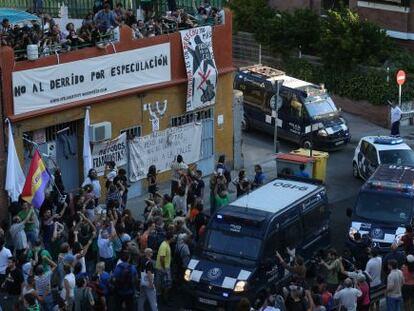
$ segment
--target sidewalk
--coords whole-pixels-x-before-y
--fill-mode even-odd
[[[249,137],[243,136],[243,147],[244,167],[249,178],[254,177],[254,165],[259,164],[261,165],[267,181],[271,180],[276,177],[275,165],[271,142],[269,144],[269,137],[263,139],[260,133],[255,133]],[[357,116],[346,113],[342,113],[348,123],[352,137],[350,144],[347,148],[355,148],[361,138],[365,136],[374,135],[389,135],[390,130],[381,127],[371,123]],[[128,199],[127,208],[131,210],[134,217],[143,221],[143,213],[145,206],[145,199],[148,197],[146,193],[137,197]],[[414,148],[414,125],[400,127],[401,136],[407,144]],[[203,178],[206,186],[204,193],[204,205],[206,212],[209,212],[210,204],[209,175]],[[283,141],[280,147],[280,152],[288,152],[296,148],[296,146]],[[162,193],[170,193],[170,182],[159,183],[159,191]],[[232,202],[236,197],[235,186],[230,184],[229,194]],[[233,170],[231,173],[233,178],[237,177],[238,171]]]

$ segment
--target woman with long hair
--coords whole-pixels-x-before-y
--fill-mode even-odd
[[[148,170],[147,177],[148,189],[148,193],[150,193],[154,196],[157,191],[157,172],[156,167],[155,165],[151,165]]]

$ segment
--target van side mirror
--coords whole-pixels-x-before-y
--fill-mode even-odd
[[[350,218],[351,217],[352,217],[353,210],[351,210],[353,209],[348,207],[346,210],[346,216]]]

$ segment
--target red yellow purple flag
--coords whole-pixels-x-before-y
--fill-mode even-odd
[[[36,208],[40,208],[45,198],[45,191],[48,186],[49,182],[51,178],[41,158],[40,154],[37,149],[33,156],[23,189],[22,194],[22,199],[32,204]]]

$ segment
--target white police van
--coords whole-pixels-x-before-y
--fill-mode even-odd
[[[191,300],[191,307],[214,310],[218,307],[223,307],[229,310],[234,310],[236,303],[243,297],[254,299],[258,293],[268,286],[280,284],[287,281],[288,273],[276,260],[275,251],[286,255],[286,248],[292,249],[306,259],[310,259],[317,251],[330,245],[329,224],[330,212],[327,205],[327,198],[325,186],[298,178],[288,179],[278,178],[256,190],[238,199],[227,206],[219,209],[211,219],[207,227],[202,251],[192,257],[184,276],[187,291]]]
[[[414,166],[414,151],[405,143],[404,143],[402,138],[386,136],[367,136],[362,138],[355,150],[353,160],[353,173],[354,177],[366,180],[372,175],[379,165],[384,164],[405,165]]]
[[[313,147],[325,150],[332,150],[342,148],[349,142],[351,137],[345,119],[340,116],[340,112],[324,87],[288,76],[283,71],[260,65],[255,65],[240,69],[235,75],[234,88],[243,92],[244,104],[244,117],[243,126],[245,130],[252,128],[258,129],[273,135],[276,117],[274,104],[278,112],[277,116],[278,136],[307,148]],[[274,100],[275,96],[273,84],[283,80],[280,90],[280,100]]]
[[[354,236],[356,232],[360,232],[361,236],[368,235],[371,239],[375,247],[385,252],[390,250],[390,246],[394,241],[398,242],[405,232],[405,226],[413,223],[414,219],[413,215],[414,205],[414,189],[413,185],[414,177],[414,166],[380,165],[373,175],[368,179],[362,187],[358,195],[356,203],[353,209],[347,208],[347,215],[351,218],[347,243],[351,248],[354,242]]]

